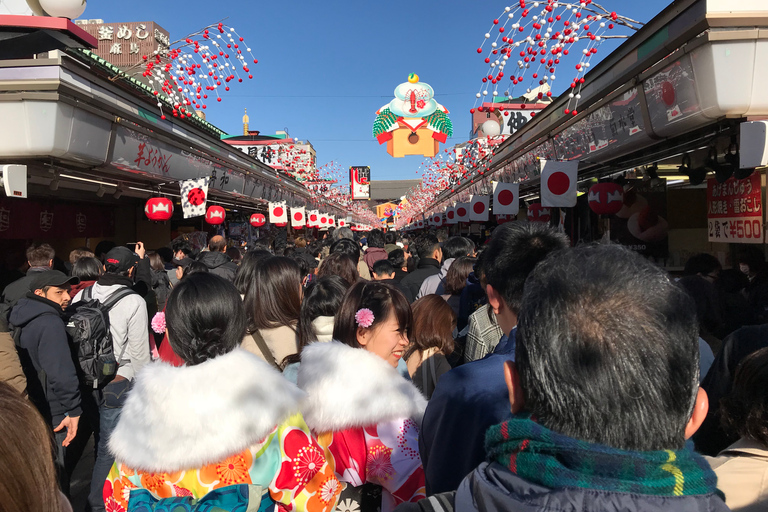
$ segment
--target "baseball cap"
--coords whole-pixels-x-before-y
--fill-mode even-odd
[[[49,270],[40,273],[34,277],[30,284],[30,291],[33,291],[44,288],[49,286],[60,287],[67,285],[74,285],[80,282],[80,278],[72,276],[71,277],[58,270]]]
[[[183,268],[186,268],[191,262],[196,261],[191,257],[187,257],[182,259],[173,258],[171,263],[175,266],[179,266]]]
[[[105,257],[105,265],[111,266],[110,272],[123,272],[130,269],[139,261],[139,257],[132,251],[126,247],[122,246],[118,246],[110,250]]]

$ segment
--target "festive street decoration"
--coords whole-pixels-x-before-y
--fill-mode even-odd
[[[599,215],[614,215],[620,211],[624,205],[624,190],[622,186],[616,183],[610,182],[594,184],[589,190],[588,195],[589,206],[592,211]]]
[[[378,110],[373,129],[373,135],[380,144],[387,143],[387,150],[390,155],[397,158],[409,155],[421,155],[432,158],[439,152],[439,143],[445,143],[448,137],[453,136],[453,128],[446,109],[434,100],[434,89],[429,85],[419,81],[418,75],[410,74],[407,82],[399,85],[395,90],[395,99]]]
[[[489,197],[485,195],[473,195],[471,198],[471,206],[469,216],[471,221],[487,222],[489,218]]]
[[[541,204],[545,207],[572,207],[576,206],[578,196],[577,179],[579,161],[575,160],[564,162],[541,159]]]
[[[266,223],[266,218],[263,214],[259,213],[255,213],[250,216],[250,224],[254,227],[260,227],[265,225]]]
[[[525,87],[524,92],[529,94],[538,87],[545,85],[551,86],[557,77],[556,73],[561,60],[574,51],[581,54],[570,83],[569,101],[564,110],[564,114],[577,115],[585,75],[591,64],[591,59],[606,40],[612,38],[627,38],[626,34],[608,35],[609,31],[619,27],[636,30],[643,24],[609,10],[591,0],[568,2],[557,0],[545,0],[533,1],[519,0],[518,4],[505,7],[504,12],[494,20],[477,51],[488,67],[481,79],[482,85],[476,95],[476,104],[469,112],[483,111],[483,106],[477,106],[477,102],[489,95],[494,98],[500,94],[500,89],[507,98],[521,95],[510,91],[517,86]],[[537,94],[539,99],[553,96],[550,90],[540,90]],[[501,85],[511,82],[511,87]]]
[[[519,211],[519,183],[501,183],[494,181],[493,186],[494,195],[493,196],[493,212],[497,215],[516,215]]]
[[[306,219],[305,210],[304,206],[299,208],[291,208],[291,224],[293,228],[298,229],[303,228],[306,224]]]
[[[156,51],[151,55],[144,55],[141,67],[143,76],[149,84],[158,100],[157,104],[162,120],[166,118],[165,111],[169,110],[174,117],[183,118],[197,115],[195,111],[207,109],[208,100],[222,102],[221,91],[227,92],[235,83],[241,83],[246,79],[254,79],[249,65],[258,63],[243,38],[231,27],[220,22],[203,29],[171,44],[167,52]]]
[[[204,178],[181,181],[180,186],[181,198],[183,213],[185,219],[204,215],[206,211],[209,178]]]
[[[461,202],[456,204],[455,214],[458,222],[464,222],[466,223],[470,221],[470,203],[466,202]]]
[[[527,214],[529,221],[538,222],[549,222],[551,218],[551,209],[543,207],[541,203],[533,203],[528,207]]]
[[[224,208],[220,206],[216,205],[211,205],[208,209],[205,216],[206,222],[212,225],[219,225],[223,223],[226,217],[226,212]]]
[[[269,219],[270,223],[274,224],[285,223],[287,224],[288,220],[287,209],[285,202],[269,202]]]
[[[174,209],[173,203],[170,199],[162,197],[153,197],[148,200],[145,205],[145,214],[150,221],[163,222],[171,219]]]

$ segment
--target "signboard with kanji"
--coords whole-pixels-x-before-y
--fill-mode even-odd
[[[169,33],[160,26],[153,22],[107,23],[99,22],[102,20],[78,20],[78,25],[98,40],[98,48],[94,50],[95,54],[116,66],[123,68],[127,68],[142,62],[144,55],[152,56],[155,51],[162,53],[167,51],[171,43]]]
[[[737,180],[732,177],[723,183],[719,183],[713,178],[708,179],[707,186],[707,202],[708,242],[743,243],[763,243],[764,238],[763,227],[763,216],[761,182],[761,176],[759,172],[755,172],[744,180]]]

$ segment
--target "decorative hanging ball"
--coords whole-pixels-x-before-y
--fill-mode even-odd
[[[255,213],[250,216],[250,224],[254,227],[260,227],[265,225],[266,223],[266,219],[265,215],[259,213]]]
[[[206,222],[212,225],[219,225],[223,223],[226,217],[226,212],[224,208],[217,205],[213,205],[208,208],[205,216]]]
[[[619,212],[623,206],[624,188],[617,183],[607,182],[593,185],[589,190],[588,196],[590,209],[595,213],[599,215],[613,215]]]
[[[38,2],[48,15],[55,17],[60,17],[72,19],[80,17],[86,9],[86,0],[41,0]]]
[[[283,227],[287,226],[287,222],[282,222],[280,223],[275,223],[274,225],[278,227]]]
[[[544,208],[541,203],[532,203],[528,208],[527,214],[529,221],[540,222],[549,222],[551,218],[551,208]]]
[[[144,211],[148,219],[152,221],[166,221],[171,219],[174,209],[173,203],[170,199],[162,197],[153,197],[146,202]]]

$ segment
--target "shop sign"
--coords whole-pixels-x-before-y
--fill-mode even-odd
[[[30,200],[19,201],[2,198],[0,202],[0,239],[28,239],[37,238],[45,240],[56,239],[95,237],[114,237],[114,208],[95,205],[81,205],[56,201],[47,202]]]
[[[761,182],[761,176],[760,172],[755,172],[746,179],[738,180],[732,177],[723,183],[718,183],[714,177],[707,180],[707,202],[708,242],[739,243],[763,243],[764,238],[763,229],[763,216]]]
[[[668,238],[669,226],[667,220],[667,189],[665,180],[628,180],[628,184],[624,186],[623,206],[616,214],[611,217],[610,226],[610,237],[613,242],[621,244],[647,257],[660,261],[668,256]]]

